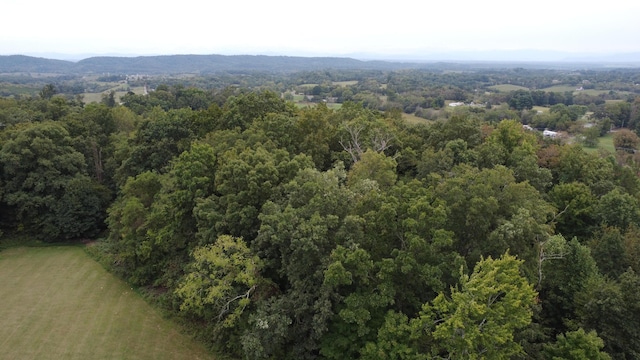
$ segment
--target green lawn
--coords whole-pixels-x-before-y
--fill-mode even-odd
[[[613,133],[609,133],[604,136],[599,138],[598,143],[598,147],[596,148],[583,147],[583,149],[587,152],[595,152],[599,150],[605,150],[611,153],[615,153],[615,148],[613,142]]]
[[[0,284],[2,304],[0,308],[0,357],[4,359],[214,359],[203,346],[179,332],[177,325],[165,319],[125,283],[108,273],[79,247],[62,247],[12,248],[0,252]]]

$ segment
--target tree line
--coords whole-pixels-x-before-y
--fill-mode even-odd
[[[0,100],[0,225],[5,237],[25,235],[52,242],[101,237],[91,251],[115,273],[156,298],[167,308],[184,318],[213,349],[232,358],[313,359],[499,359],[504,358],[631,359],[640,357],[640,219],[638,166],[632,155],[587,153],[578,144],[564,144],[523,128],[521,118],[486,120],[484,112],[462,111],[432,122],[407,123],[400,109],[375,110],[356,102],[346,102],[336,111],[322,103],[301,109],[272,91],[217,90],[165,86],[148,95],[126,95],[120,104],[108,100],[87,105],[44,88],[39,97]],[[569,117],[575,109],[565,106],[556,110]]]

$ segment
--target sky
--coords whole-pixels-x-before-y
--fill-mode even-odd
[[[209,0],[152,1],[134,0],[87,1],[83,0],[3,0],[0,28],[0,55],[24,54],[29,55],[59,54],[65,56],[104,55],[237,54],[254,54],[304,56],[358,56],[383,59],[406,57],[428,60],[434,54],[455,52],[484,53],[518,50],[539,50],[578,54],[609,55],[623,53],[640,53],[640,1],[622,0],[594,1],[542,0],[517,2],[512,0],[459,1],[400,0],[386,1],[334,0],[309,1],[289,0]]]

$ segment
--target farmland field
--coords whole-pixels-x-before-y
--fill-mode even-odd
[[[526,87],[509,84],[501,84],[497,85],[490,86],[487,88],[492,89],[501,92],[507,92],[519,90],[530,90]]]
[[[177,325],[165,319],[126,284],[108,273],[79,247],[43,247],[39,248],[11,248],[0,252],[0,287],[2,295],[0,338],[0,353],[4,359],[214,359],[201,344],[179,332]]]

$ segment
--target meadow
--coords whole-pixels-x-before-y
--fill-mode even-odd
[[[4,359],[212,359],[212,355],[199,343],[182,333],[176,324],[162,317],[159,311],[144,301],[141,296],[125,283],[107,272],[78,246],[58,246],[60,247],[12,248],[0,252],[0,286],[3,305],[0,309],[2,324],[0,328],[0,353]]]

